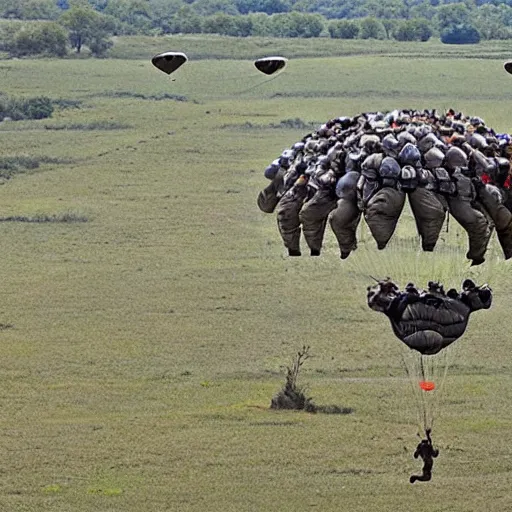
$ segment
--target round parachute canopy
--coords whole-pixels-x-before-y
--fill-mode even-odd
[[[165,52],[154,56],[151,60],[152,64],[159,69],[167,74],[171,74],[184,64],[188,59],[184,53],[180,52]]]
[[[271,75],[279,71],[285,67],[287,62],[287,59],[283,57],[267,57],[258,59],[254,63],[255,67],[261,72],[267,75]]]
[[[504,68],[507,73],[512,74],[512,61],[509,61],[504,63]]]

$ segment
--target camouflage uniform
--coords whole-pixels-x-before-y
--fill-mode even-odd
[[[357,202],[357,182],[359,178],[359,173],[355,172],[349,172],[340,179],[336,187],[336,192],[339,199],[336,207],[332,212],[330,216],[330,225],[337,239],[340,250],[340,255],[342,259],[348,258],[349,254],[357,248],[356,230],[361,218],[361,212],[358,207]]]
[[[279,231],[285,246],[288,250],[290,256],[301,256],[300,245],[301,228],[299,214],[307,195],[306,179],[302,177],[297,180],[298,182],[291,189],[287,191],[279,201],[277,208],[277,223]]]
[[[315,170],[308,184],[309,190],[312,197],[306,201],[301,210],[299,216],[302,226],[306,242],[310,250],[312,256],[320,256],[328,215],[336,207],[336,198],[334,192],[334,185],[336,181],[335,174],[329,167],[330,161],[328,157],[324,157]]]

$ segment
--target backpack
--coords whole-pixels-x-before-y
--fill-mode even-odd
[[[405,192],[412,192],[418,187],[419,183],[419,178],[418,173],[415,168],[409,165],[405,165],[401,170],[399,181],[399,188]]]
[[[454,196],[456,195],[457,189],[456,183],[452,180],[447,170],[442,167],[437,167],[439,168],[434,169],[433,173],[436,180],[437,186],[437,191],[443,195]]]

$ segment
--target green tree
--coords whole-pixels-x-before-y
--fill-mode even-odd
[[[45,55],[61,57],[67,55],[67,43],[68,39],[66,30],[56,22],[42,22],[23,25],[14,33],[12,38],[5,48],[11,57],[20,57],[32,55]]]
[[[424,42],[429,40],[432,35],[432,31],[427,20],[421,19],[412,19],[400,23],[394,34],[395,39],[399,41],[420,41]]]
[[[293,3],[289,0],[235,0],[235,5],[237,9],[241,14],[258,13],[265,13],[269,15],[273,14],[289,12]]]
[[[345,20],[334,20],[329,22],[327,28],[331,38],[348,39],[354,39],[358,37],[359,31],[359,25],[355,21]]]
[[[130,26],[135,33],[149,33],[152,26],[151,12],[150,5],[147,0],[110,0],[103,11],[104,14],[112,16],[124,24]]]
[[[17,33],[23,26],[18,22],[11,22],[9,23],[4,23],[0,24],[0,50],[3,51],[10,52],[10,49],[14,43]]]
[[[488,4],[478,8],[476,15],[473,19],[473,23],[483,39],[508,39],[512,37],[512,9],[503,4],[497,6]]]
[[[276,37],[290,37],[305,38],[318,37],[324,29],[324,22],[321,16],[314,14],[304,14],[295,12],[290,13],[270,15],[270,23],[272,35]]]
[[[230,36],[245,37],[251,35],[252,25],[247,16],[233,16],[221,13],[207,17],[203,21],[202,28],[203,32]]]
[[[403,0],[366,0],[365,6],[369,16],[371,17],[389,19],[395,19],[406,18],[408,14],[408,7]]]
[[[197,0],[191,5],[196,13],[201,16],[210,16],[215,14],[222,13],[232,15],[237,15],[238,11],[233,0]]]
[[[99,56],[102,54],[100,49],[110,47],[107,41],[112,32],[112,25],[111,18],[105,16],[95,11],[89,6],[82,4],[76,4],[62,14],[59,19],[60,23],[69,30],[69,39],[72,47],[79,53],[84,45],[93,46],[96,51],[91,50],[95,56]]]
[[[32,20],[54,20],[59,16],[60,11],[54,0],[0,0],[0,17],[5,18],[10,18]]]
[[[172,18],[185,3],[181,0],[149,0],[149,4],[151,16],[151,27],[160,29],[162,33],[171,33],[171,26],[170,21]]]
[[[185,5],[170,19],[170,33],[182,33],[186,34],[191,33],[201,33],[202,29],[202,19],[189,5]]]
[[[413,19],[414,18],[422,18],[426,19],[431,20],[435,17],[436,10],[430,0],[423,0],[410,8],[409,13],[409,18]]]
[[[386,18],[380,20],[385,30],[386,36],[387,39],[391,39],[393,34],[395,31],[400,22],[400,20],[394,19],[384,19]]]
[[[439,30],[442,31],[452,26],[465,24],[470,22],[471,15],[471,11],[464,3],[458,2],[439,6],[437,10],[437,18]]]
[[[368,17],[362,19],[360,23],[360,37],[363,39],[386,39],[386,32],[382,22],[372,17]]]
[[[247,16],[251,23],[252,29],[251,36],[258,36],[263,37],[272,35],[272,29],[269,15],[262,13],[255,13]]]
[[[441,41],[446,44],[476,44],[480,42],[480,35],[477,29],[473,25],[469,24],[462,24],[458,25],[453,25],[445,29],[441,34]]]

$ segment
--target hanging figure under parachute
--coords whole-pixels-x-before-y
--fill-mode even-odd
[[[413,283],[407,284],[404,290],[400,290],[398,285],[388,278],[378,281],[376,285],[367,288],[367,302],[369,307],[375,311],[382,312],[389,318],[394,334],[410,349],[418,354],[419,360],[419,386],[421,394],[435,392],[436,384],[427,371],[434,359],[456,340],[463,335],[467,327],[470,314],[481,309],[490,309],[492,301],[492,290],[485,284],[478,287],[470,278],[464,281],[460,292],[452,288],[446,292],[441,284],[433,281],[429,282],[427,290],[418,289]],[[421,400],[423,425],[426,437],[418,445],[414,453],[414,458],[421,457],[424,463],[422,475],[411,475],[410,482],[431,480],[433,461],[438,455],[440,450],[434,449],[431,438],[432,418],[428,417],[425,401],[423,395]]]

